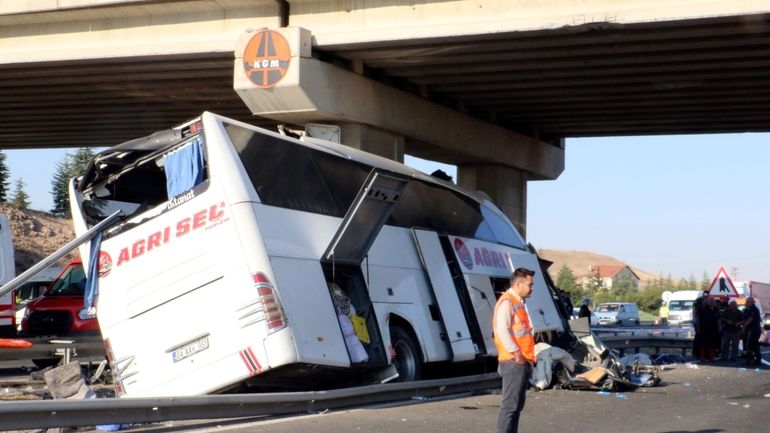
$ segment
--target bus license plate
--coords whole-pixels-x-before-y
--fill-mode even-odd
[[[195,354],[209,348],[209,344],[208,337],[204,337],[204,338],[197,340],[182,347],[176,350],[172,354],[173,362],[178,362]]]

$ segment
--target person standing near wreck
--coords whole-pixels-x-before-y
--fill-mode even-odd
[[[494,311],[493,320],[494,341],[498,352],[498,372],[502,378],[502,398],[500,410],[497,422],[497,433],[517,433],[520,415],[525,403],[526,391],[532,367],[536,360],[534,349],[535,343],[530,320],[523,301],[531,295],[533,288],[533,279],[534,271],[524,268],[517,268],[511,275],[510,288],[499,297]]]

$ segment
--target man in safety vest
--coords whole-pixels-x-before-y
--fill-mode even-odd
[[[534,349],[535,344],[531,324],[523,302],[531,295],[533,288],[533,276],[535,272],[525,268],[517,268],[512,274],[510,281],[510,288],[500,296],[494,311],[493,326],[495,343],[498,353],[498,372],[502,378],[502,401],[497,423],[497,433],[514,433],[518,431],[519,418],[525,403],[525,396],[531,371],[531,367],[536,361]]]

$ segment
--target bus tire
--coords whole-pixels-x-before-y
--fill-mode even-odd
[[[420,380],[422,373],[422,359],[417,345],[409,333],[401,327],[393,327],[390,329],[391,345],[395,353],[393,362],[399,375],[397,382],[407,382]]]
[[[59,364],[60,363],[60,359],[49,358],[45,358],[43,359],[33,359],[32,361],[35,366],[42,370],[49,367],[53,367]]]

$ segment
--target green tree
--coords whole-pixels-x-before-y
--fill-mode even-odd
[[[598,272],[591,274],[588,278],[586,282],[585,287],[586,291],[593,293],[602,290],[606,289],[604,285],[603,279],[599,276]]]
[[[704,270],[702,278],[700,284],[700,290],[708,290],[709,287],[711,283],[711,279],[708,273]]]
[[[53,207],[50,211],[52,214],[63,217],[69,216],[69,204],[68,189],[69,174],[71,171],[71,163],[67,155],[64,160],[58,162],[51,182],[52,190]]]
[[[53,200],[53,206],[51,213],[58,216],[67,217],[70,215],[68,186],[71,179],[81,175],[94,155],[93,151],[88,148],[81,148],[74,154],[66,154],[65,158],[57,164],[56,170],[53,176],[51,183],[52,188],[51,192]]]
[[[556,280],[556,285],[561,289],[567,291],[571,291],[577,286],[577,282],[574,274],[571,268],[565,264],[561,266],[558,272]]]
[[[10,178],[10,172],[6,162],[6,156],[4,152],[0,150],[0,202],[8,202],[8,197]]]
[[[28,195],[24,189],[24,183],[21,177],[15,183],[14,195],[11,201],[15,206],[21,209],[28,209],[30,204]]]
[[[557,287],[567,292],[573,305],[579,305],[586,295],[582,287],[578,282],[571,268],[565,264],[559,269],[556,280]]]

